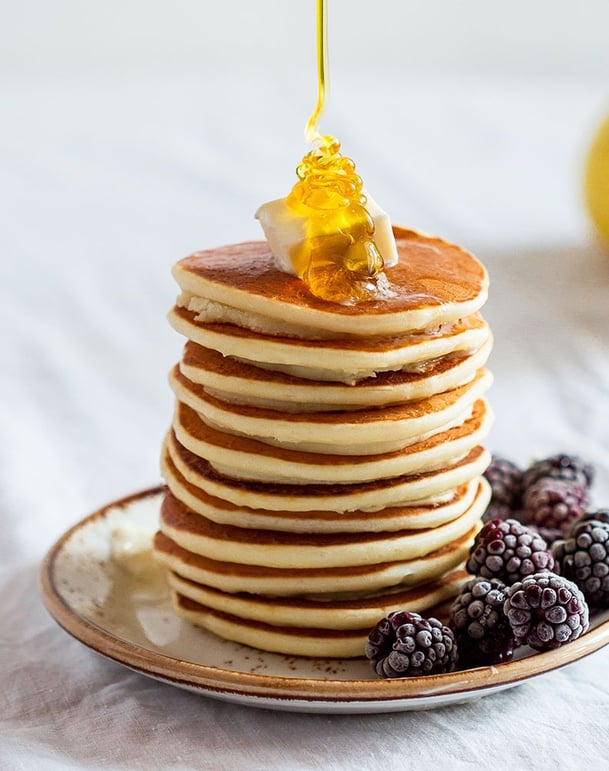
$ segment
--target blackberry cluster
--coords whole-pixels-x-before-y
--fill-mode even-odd
[[[456,667],[457,655],[457,648],[453,632],[436,618],[425,619],[419,613],[400,611],[394,611],[384,618],[371,630],[365,652],[375,672],[382,677],[391,678],[441,674],[452,671]]]
[[[576,639],[587,630],[589,623],[589,613],[586,601],[578,586],[564,577],[548,572],[544,572],[528,576],[512,585],[508,590],[504,610],[515,636],[516,644],[527,644],[538,650],[548,650],[553,649]]]
[[[595,514],[591,513],[587,518],[575,523],[566,539],[557,541],[553,546],[553,553],[560,566],[561,574],[573,581],[580,588],[589,604],[594,607],[601,608],[609,607],[609,521],[593,518]]]
[[[556,539],[569,524],[583,514],[588,503],[588,492],[594,477],[593,467],[578,457],[566,454],[557,454],[532,463],[527,469],[522,470],[511,461],[495,454],[485,474],[492,491],[491,501],[483,517],[484,523],[495,519],[516,519],[536,528],[551,542]]]
[[[508,584],[540,571],[554,569],[555,561],[545,542],[537,533],[515,519],[489,521],[480,531],[476,537],[465,567],[471,574],[489,578],[496,578]]]
[[[502,663],[512,659],[515,644],[514,635],[503,611],[507,588],[502,582],[495,578],[474,577],[466,583],[450,608],[450,619],[449,623],[455,634],[459,655],[459,667],[464,668]]]
[[[507,459],[495,455],[485,475],[492,489],[491,501],[483,517],[484,525],[474,541],[465,567],[474,576],[465,583],[450,609],[449,628],[434,618],[426,619],[415,613],[396,611],[380,621],[370,633],[365,652],[375,671],[382,677],[403,677],[451,672],[458,662],[460,668],[497,664],[511,660],[515,648],[525,643],[538,650],[554,649],[576,639],[587,630],[589,623],[589,603],[594,607],[609,607],[609,508],[587,513],[589,489],[594,477],[593,467],[576,456],[558,454],[533,463],[524,471]]]

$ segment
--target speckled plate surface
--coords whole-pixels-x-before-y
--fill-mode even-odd
[[[582,638],[558,650],[542,653],[522,650],[521,657],[510,663],[435,676],[392,680],[378,680],[365,660],[309,659],[268,653],[220,639],[177,618],[172,612],[163,574],[152,565],[141,575],[136,575],[113,557],[113,535],[120,529],[136,528],[151,534],[156,530],[162,489],[157,487],[111,504],[90,515],[66,532],[50,550],[41,567],[42,596],[50,613],[65,630],[93,650],[147,676],[205,695],[251,706],[303,712],[364,713],[428,709],[480,698],[573,662],[609,643],[609,611],[595,618],[591,629]]]

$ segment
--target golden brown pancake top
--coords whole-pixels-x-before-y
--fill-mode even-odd
[[[312,295],[303,281],[276,268],[268,244],[264,241],[245,242],[197,252],[179,261],[178,267],[207,281],[258,296],[316,310],[350,316],[365,314],[388,314],[448,303],[473,301],[487,286],[487,275],[485,269],[473,255],[460,247],[435,237],[428,236],[406,229],[394,227],[399,258],[397,265],[385,270],[393,295],[351,305],[328,302]]]

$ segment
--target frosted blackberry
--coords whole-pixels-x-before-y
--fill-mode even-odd
[[[598,510],[586,512],[577,522],[573,523],[573,526],[577,525],[579,521],[580,522],[592,520],[603,522],[609,524],[609,509],[598,509]]]
[[[489,579],[476,577],[466,583],[450,608],[450,627],[454,630],[459,656],[459,667],[463,669],[471,667],[495,664],[511,660],[515,644],[513,632],[503,610],[507,587],[500,580],[493,578]]]
[[[588,489],[576,483],[549,477],[540,479],[525,490],[523,505],[523,519],[525,523],[551,529],[564,529],[569,527],[571,523],[582,516],[588,503]]]
[[[484,473],[484,475],[491,487],[492,493],[491,504],[502,504],[511,509],[518,508],[520,501],[522,486],[522,472],[518,466],[512,462],[498,455],[494,455],[490,464]]]
[[[482,517],[482,522],[488,522],[494,519],[509,519],[512,515],[512,509],[507,504],[499,503],[494,503],[491,501],[484,513]]]
[[[566,482],[578,484],[586,489],[590,487],[594,477],[594,471],[592,465],[587,463],[578,457],[565,454],[557,454],[533,463],[523,474],[522,479],[523,490],[527,489],[543,478],[561,479]]]
[[[377,674],[385,678],[408,677],[446,673],[454,669],[457,661],[457,648],[453,632],[436,618],[425,619],[419,613],[400,611],[394,611],[384,618],[371,630],[365,652],[366,656]]]
[[[591,606],[598,608],[609,608],[609,522],[591,519],[576,523],[572,528],[570,536],[564,540],[557,541],[553,547],[553,553],[560,566],[561,574],[576,583]]]
[[[538,533],[541,538],[545,541],[549,550],[551,550],[552,545],[558,540],[564,538],[564,532],[562,529],[539,526],[528,524],[529,529],[533,530]]]
[[[471,574],[489,578],[497,578],[509,584],[531,574],[545,570],[554,570],[555,561],[545,542],[538,533],[514,519],[489,521],[479,532],[471,548],[466,567]]]
[[[576,584],[562,576],[547,572],[543,572],[528,576],[509,587],[504,605],[504,610],[515,636],[516,644],[527,644],[538,650],[547,650],[557,648],[576,639],[587,630],[589,623],[589,612],[587,603],[581,591]]]

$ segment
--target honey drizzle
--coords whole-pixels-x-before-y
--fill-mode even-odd
[[[324,108],[327,94],[326,76],[328,59],[327,50],[327,9],[325,0],[316,0],[316,31],[317,75],[317,99],[315,107],[307,122],[305,129],[305,141],[310,144],[323,139],[319,131],[318,123]]]
[[[355,162],[340,153],[340,142],[332,136],[321,134],[318,124],[325,105],[327,93],[327,17],[325,0],[316,0],[317,32],[317,102],[304,130],[306,141],[315,145],[303,158],[296,171],[298,179],[287,199],[288,206],[299,215],[306,218],[306,236],[304,242],[292,248],[290,258],[297,275],[305,281],[312,293],[321,298],[337,302],[352,302],[375,298],[378,292],[378,282],[382,275],[383,260],[374,242],[374,221],[367,210],[362,180],[355,172]]]

